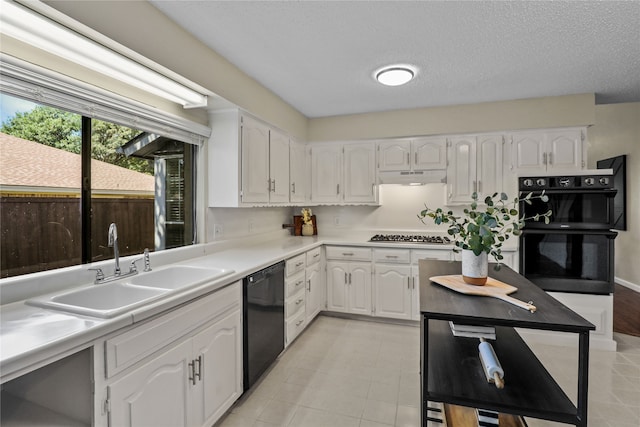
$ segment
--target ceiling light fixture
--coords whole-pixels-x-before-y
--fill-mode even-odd
[[[406,84],[414,78],[417,71],[415,67],[407,65],[390,65],[377,70],[374,74],[375,79],[380,83],[387,86],[398,86]]]
[[[46,17],[13,2],[8,2],[3,0],[0,9],[0,16],[2,23],[0,31],[4,34],[75,63],[181,105],[185,108],[203,107],[207,105],[207,96],[194,90],[92,40]]]

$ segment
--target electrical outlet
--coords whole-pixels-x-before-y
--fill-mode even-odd
[[[223,234],[223,225],[221,224],[214,224],[214,239],[218,239],[222,238]]]
[[[339,216],[335,216],[334,219],[334,225],[339,226],[341,223],[341,218]]]

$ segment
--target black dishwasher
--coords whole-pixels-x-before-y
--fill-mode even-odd
[[[246,277],[243,284],[244,316],[244,332],[243,336],[244,348],[244,391],[248,390],[259,378],[284,349],[284,262],[280,262]]]

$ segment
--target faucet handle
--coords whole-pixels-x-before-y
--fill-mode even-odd
[[[145,266],[144,271],[147,272],[152,270],[150,263],[150,259],[149,250],[150,249],[146,248],[144,250],[144,262]]]
[[[135,263],[142,260],[144,258],[140,258],[132,260],[130,265],[129,272],[132,273],[137,272],[137,267]]]
[[[105,278],[104,274],[101,268],[90,268],[87,270],[91,270],[96,271],[96,277],[94,283],[97,283],[95,284],[102,282]]]

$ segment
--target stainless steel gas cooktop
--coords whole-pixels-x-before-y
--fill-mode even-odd
[[[376,234],[368,241],[373,242],[383,242],[406,243],[414,243],[437,244],[450,244],[451,241],[448,237],[438,236],[412,235],[388,234]]]

